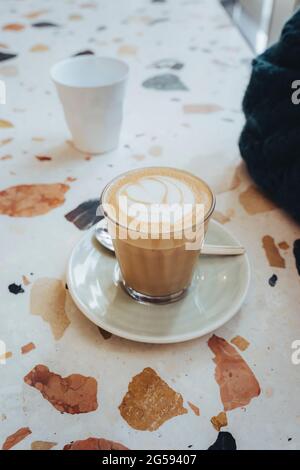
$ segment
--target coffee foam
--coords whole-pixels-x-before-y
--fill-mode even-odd
[[[154,168],[150,167],[131,171],[122,175],[114,182],[109,187],[105,192],[103,202],[109,204],[115,209],[116,215],[112,215],[108,209],[107,215],[111,217],[117,222],[121,223],[121,219],[126,216],[130,223],[133,219],[139,222],[144,222],[149,220],[149,214],[150,206],[153,210],[153,204],[167,209],[174,205],[182,209],[181,211],[172,213],[172,223],[175,224],[181,219],[191,216],[197,204],[202,204],[204,217],[209,211],[213,202],[213,197],[211,192],[207,185],[201,180],[189,173],[184,171],[171,168],[161,167]],[[155,224],[159,222],[159,215],[152,211],[151,214],[151,224]],[[136,210],[138,204],[139,210]]]

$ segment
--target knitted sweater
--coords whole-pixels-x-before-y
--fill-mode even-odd
[[[297,94],[295,81],[300,80],[300,10],[298,10],[290,20],[286,23],[279,41],[254,60],[252,64],[252,75],[243,102],[243,109],[246,119],[246,123],[240,138],[239,145],[241,154],[246,163],[250,174],[259,187],[276,203],[300,222],[300,104],[294,104],[293,101],[300,101],[300,90]]]

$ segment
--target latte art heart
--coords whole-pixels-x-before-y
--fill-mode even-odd
[[[212,202],[212,196],[210,191],[202,181],[190,174],[184,171],[167,168],[161,168],[148,168],[140,170],[135,170],[129,173],[122,175],[111,187],[106,199],[111,205],[115,212],[113,219],[121,223],[129,226],[133,221],[143,223],[143,230],[149,231],[150,225],[169,222],[170,231],[172,227],[188,217],[192,218],[195,213],[195,209],[197,205],[202,205],[203,217],[210,207]]]
[[[123,212],[127,212],[129,216],[141,222],[146,222],[150,220],[153,223],[159,223],[159,221],[169,221],[172,225],[192,211],[192,208],[195,203],[195,195],[188,185],[184,182],[168,176],[160,175],[142,176],[133,183],[129,183],[120,188],[116,195],[116,197],[119,202],[119,207]]]
[[[195,203],[195,196],[187,184],[174,178],[165,176],[154,176],[150,177],[142,177],[133,184],[129,183],[121,188],[116,196],[126,196],[129,203],[156,204],[174,204]]]

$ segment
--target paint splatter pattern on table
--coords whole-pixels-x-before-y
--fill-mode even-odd
[[[294,292],[299,287],[300,229],[283,214],[253,185],[239,159],[237,141],[243,122],[240,105],[249,74],[251,52],[218,3],[210,0],[138,1],[117,3],[101,0],[88,2],[76,0],[26,1],[0,4],[0,77],[8,91],[6,104],[0,106],[0,210],[3,263],[8,269],[0,273],[3,307],[0,323],[1,338],[0,365],[4,383],[10,383],[14,392],[5,384],[0,398],[2,448],[61,449],[187,448],[212,449],[258,448],[269,443],[287,449],[299,438],[299,406],[287,392],[299,386],[299,374],[280,351],[289,349],[300,322],[294,315],[298,299]],[[98,329],[83,317],[73,303],[65,285],[64,272],[70,249],[83,233],[101,218],[96,214],[100,192],[110,179],[123,171],[145,165],[179,166],[206,179],[216,192],[218,200],[215,218],[236,233],[246,246],[252,261],[253,281],[247,301],[239,316],[212,336],[180,345],[159,346],[130,343]],[[72,145],[49,73],[50,66],[58,60],[80,54],[114,55],[128,62],[131,72],[120,148],[111,154],[96,156],[81,153]],[[279,432],[270,430],[268,436],[260,434],[262,420],[267,420],[272,410]],[[63,425],[58,429],[53,418],[59,412]],[[294,440],[288,440],[285,430],[288,422]],[[230,434],[231,424],[236,431],[234,437]],[[277,412],[286,409],[284,416]]]

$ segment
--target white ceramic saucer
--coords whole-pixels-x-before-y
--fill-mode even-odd
[[[206,334],[220,327],[234,316],[242,305],[248,289],[250,278],[250,269],[247,255],[227,257],[221,256],[200,256],[191,287],[185,298],[175,303],[166,305],[155,305],[138,303],[128,296],[118,283],[118,275],[119,269],[114,255],[105,250],[93,237],[95,227],[92,227],[73,249],[69,262],[67,274],[67,280],[70,293],[78,308],[93,322],[102,328],[121,337],[141,342],[154,343],[171,343],[180,342],[196,338]],[[209,227],[206,239],[208,243],[226,245],[240,244],[224,227],[215,221],[211,221]]]

